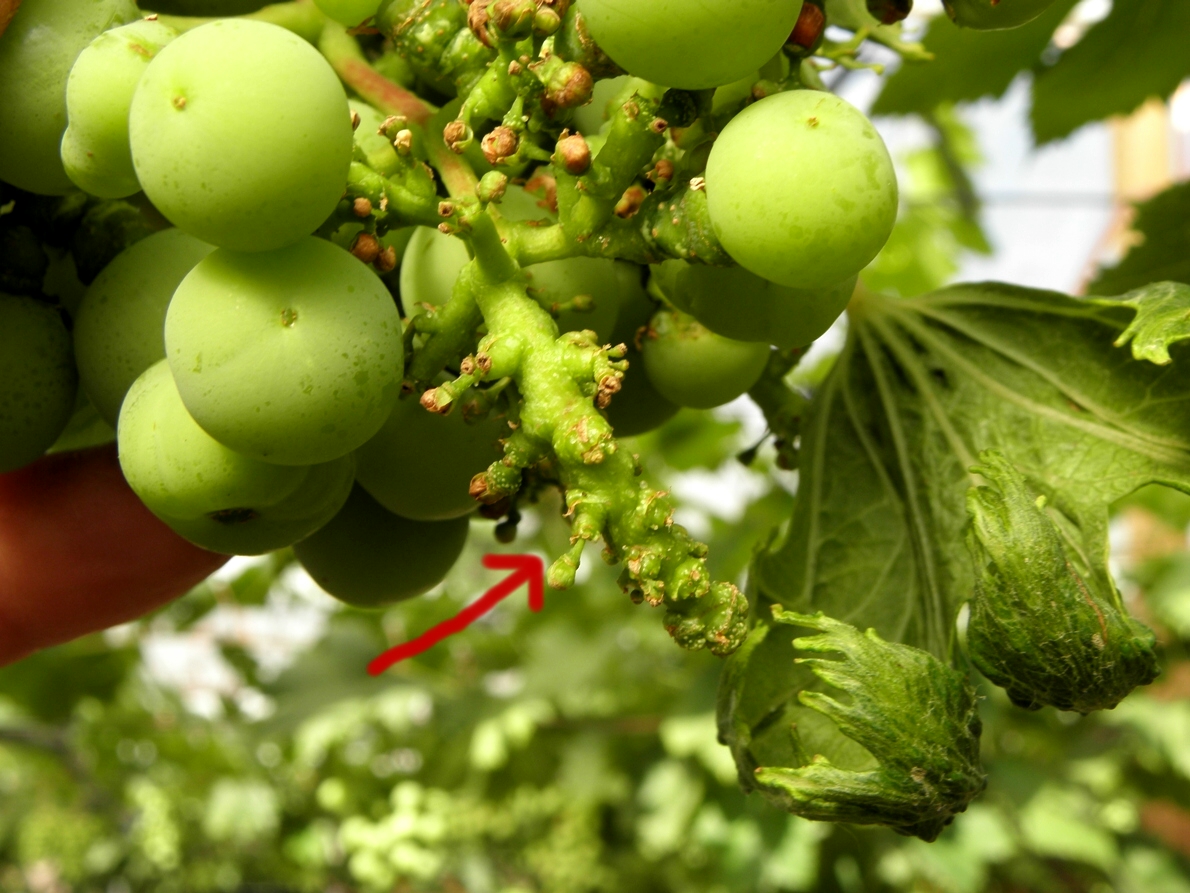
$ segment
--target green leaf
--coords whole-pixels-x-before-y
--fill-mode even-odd
[[[1137,207],[1137,216],[1132,228],[1143,238],[1117,266],[1100,270],[1098,277],[1088,290],[1093,294],[1120,294],[1154,282],[1169,280],[1190,284],[1190,183],[1183,183],[1172,187]]]
[[[973,468],[988,484],[970,489],[966,502],[972,522],[967,541],[977,571],[967,638],[970,660],[994,683],[1006,689],[1012,702],[1029,710],[1047,706],[1084,713],[1114,707],[1137,686],[1151,683],[1158,673],[1154,633],[1127,614],[1105,564],[1106,554],[1082,553],[1080,543],[1068,543],[1025,479],[1000,452],[991,449],[980,454],[980,465]]]
[[[819,691],[799,691],[798,701],[832,721],[840,732],[865,749],[877,765],[859,770],[836,766],[822,754],[810,759],[797,728],[793,728],[794,748],[803,754],[795,767],[762,767],[755,771],[756,786],[791,811],[808,819],[891,826],[900,833],[932,841],[985,787],[985,777],[979,763],[979,722],[975,694],[966,677],[924,650],[882,640],[872,629],[865,633],[821,614],[807,615],[774,609],[776,622],[819,630],[820,635],[793,639],[795,649],[813,653],[842,653],[842,659],[800,658],[796,660],[829,686],[847,693],[846,703]]]
[[[1186,36],[1190,31],[1190,4],[1168,0],[1115,0],[1111,14],[1092,29],[1050,68],[1040,72],[1034,82],[1032,115],[1033,131],[1039,144],[1061,139],[1086,124],[1114,115],[1130,113],[1151,97],[1168,98],[1190,71],[1190,55],[1186,47]]]
[[[1047,499],[1052,517],[1087,556],[1107,554],[1107,505],[1150,482],[1163,483],[1190,493],[1190,363],[1158,367],[1111,346],[1132,320],[1131,308],[1102,306],[1053,293],[995,284],[957,286],[907,301],[862,293],[852,302],[848,342],[809,410],[803,429],[799,495],[786,541],[758,557],[749,582],[755,596],[807,614],[820,611],[849,624],[873,627],[884,640],[922,647],[944,661],[950,659],[956,613],[974,590],[973,566],[964,546],[966,490],[978,481],[968,472],[982,449],[1001,449]],[[826,756],[836,768],[871,769],[873,757],[797,699],[821,684],[787,659],[792,635],[783,627],[760,626],[727,664],[720,693],[721,734],[730,742],[745,785],[759,767],[801,767],[804,757],[789,741],[788,727],[795,722],[806,754]]]
[[[1173,282],[1158,282],[1115,298],[1090,298],[1092,302],[1105,306],[1120,305],[1135,309],[1136,317],[1115,342],[1117,348],[1131,342],[1133,356],[1138,360],[1145,360],[1158,365],[1165,365],[1171,362],[1169,346],[1190,339],[1190,285]]]
[[[1036,66],[1054,31],[1075,4],[1076,0],[1060,0],[1047,12],[1026,26],[1008,30],[983,32],[956,27],[946,16],[937,16],[931,21],[923,41],[925,48],[937,55],[934,62],[907,62],[887,80],[872,109],[874,115],[925,113],[945,102],[970,102],[981,98],[1002,96],[1018,74]]]

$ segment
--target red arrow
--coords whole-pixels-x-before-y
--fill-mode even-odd
[[[508,577],[487,591],[482,597],[466,607],[455,616],[433,627],[419,637],[390,649],[372,661],[367,668],[370,675],[377,676],[396,663],[424,652],[443,639],[461,631],[493,608],[502,600],[526,583],[529,588],[529,609],[534,612],[542,610],[544,603],[544,564],[541,558],[533,555],[489,554],[483,557],[483,565],[489,569],[514,571]]]

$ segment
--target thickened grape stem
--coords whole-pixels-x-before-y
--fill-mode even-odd
[[[706,548],[673,521],[673,505],[668,496],[642,480],[636,459],[621,450],[605,417],[596,409],[618,391],[623,374],[625,348],[600,346],[591,332],[558,333],[556,321],[527,293],[527,278],[505,248],[491,215],[476,206],[458,210],[458,233],[469,241],[476,257],[460,281],[469,283],[488,329],[466,377],[476,381],[510,377],[523,398],[517,428],[505,443],[505,458],[474,479],[471,492],[484,502],[494,503],[519,491],[524,469],[554,457],[572,525],[572,548],[552,564],[547,579],[558,590],[573,586],[584,546],[602,536],[606,544],[604,559],[625,565],[618,582],[636,600],[667,606],[666,627],[681,646],[731,653],[745,637],[746,599],[733,584],[713,582],[705,562]]]

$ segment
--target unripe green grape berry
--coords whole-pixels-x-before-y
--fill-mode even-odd
[[[400,401],[379,433],[356,451],[358,482],[387,510],[413,520],[445,520],[467,515],[479,507],[468,491],[472,478],[502,456],[499,439],[510,434],[506,419],[496,415],[474,424],[467,424],[459,408],[445,416],[427,411],[413,395]]]
[[[1054,4],[1054,0],[943,0],[944,7],[952,20],[958,25],[978,30],[993,30],[1014,28],[1028,23],[1038,17]]]
[[[173,228],[150,235],[121,252],[93,281],[76,315],[73,336],[81,385],[102,418],[115,426],[122,402],[130,386],[146,369],[165,357],[164,326],[168,304],[181,280],[215,247]]]
[[[381,4],[381,0],[314,0],[316,7],[328,17],[342,24],[350,27],[359,25],[374,16]]]
[[[245,19],[220,19],[181,35],[158,54],[145,72],[133,98],[129,121],[133,162],[142,187],[155,206],[176,226],[212,244],[240,251],[266,251],[294,243],[317,228],[333,212],[344,190],[353,150],[350,112],[342,85],[325,59],[300,37],[278,26]]]
[[[62,196],[76,188],[63,169],[59,148],[66,125],[66,83],[71,68],[81,51],[102,31],[136,20],[140,16],[133,0],[23,0],[0,40],[0,179],[33,193]]]
[[[291,545],[327,523],[343,505],[352,487],[355,460],[349,456],[311,467],[284,467],[251,459],[220,444],[196,424],[181,401],[167,362],[162,359],[139,377],[130,390],[121,411],[118,428],[119,457],[124,476],[135,493],[153,513],[186,539],[208,550],[229,554],[261,554]]]
[[[690,314],[713,332],[736,340],[768,343],[785,349],[806,346],[822,335],[846,309],[856,284],[856,276],[830,288],[808,290],[785,287],[768,281],[740,267],[716,267],[673,260],[664,263],[655,273],[663,292],[677,307]]]
[[[298,243],[275,251],[246,254],[219,249],[200,262],[180,284],[168,308],[165,327],[166,352],[184,403],[197,422],[217,440],[253,458],[285,465],[307,465],[330,461],[355,450],[378,432],[398,399],[403,373],[402,329],[396,305],[383,283],[372,271],[342,248],[309,236]]]
[[[622,303],[620,313],[610,341],[614,345],[624,344],[628,349],[626,357],[629,367],[624,376],[620,391],[614,395],[605,413],[617,437],[635,436],[658,428],[678,412],[679,407],[659,394],[646,374],[643,357],[636,345],[637,334],[646,327],[657,310],[657,305],[648,295],[643,285],[641,268],[634,264],[618,261],[616,268],[621,284]]]
[[[363,608],[381,607],[423,594],[441,582],[459,557],[467,540],[469,523],[466,517],[443,521],[414,521],[392,514],[375,501],[362,487],[356,486],[346,504],[330,523],[294,547],[294,553],[313,579],[327,592],[346,603]]]
[[[41,456],[61,434],[73,414],[77,388],[77,379],[69,335],[60,315],[55,308],[34,299],[0,294],[0,473],[23,467]]]
[[[66,85],[67,128],[62,138],[61,155],[66,173],[81,190],[105,198],[119,198],[137,193],[141,188],[134,170],[129,142],[129,110],[136,87],[148,64],[164,46],[178,36],[175,30],[157,21],[142,20],[100,34],[81,52],[72,69]]]
[[[661,395],[677,405],[700,409],[708,409],[730,402],[744,393],[756,383],[768,362],[770,348],[764,344],[732,340],[713,333],[692,317],[679,311],[661,310],[654,316],[642,350],[645,370],[651,382]]]
[[[834,286],[855,275],[872,260],[887,241],[897,215],[898,189],[892,161],[879,134],[863,114],[835,95],[810,89],[774,94],[746,108],[726,126],[713,145],[706,170],[708,212],[716,235],[733,259],[759,277],[794,288],[815,289]]]
[[[466,244],[461,239],[446,235],[430,227],[416,227],[401,258],[400,277],[400,291],[403,308],[409,319],[420,315],[426,311],[421,305],[441,307],[450,299],[456,281],[460,272],[470,259]]]
[[[764,65],[781,49],[798,18],[802,0],[667,0],[579,0],[578,6],[596,43],[619,65],[633,75],[666,86],[687,89],[715,88],[739,79]]]

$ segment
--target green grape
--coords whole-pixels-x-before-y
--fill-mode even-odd
[[[172,227],[152,235],[123,250],[97,277],[88,290],[76,315],[73,336],[81,385],[102,418],[115,426],[124,397],[134,381],[149,367],[165,357],[164,326],[169,300],[184,277],[215,248]]]
[[[154,0],[145,3],[156,12],[175,15],[206,17],[242,15],[259,10],[269,3],[265,0]]]
[[[674,260],[665,262],[654,274],[663,292],[675,306],[691,315],[713,332],[731,339],[773,344],[785,349],[806,346],[822,335],[842,313],[849,302],[857,281],[855,276],[831,288],[807,290],[788,288],[765,280],[740,267],[713,267]]]
[[[29,464],[43,454],[62,433],[74,411],[77,382],[69,335],[60,315],[55,308],[37,300],[0,294],[0,474]]]
[[[633,75],[666,86],[693,90],[716,87],[736,81],[764,65],[782,48],[798,18],[802,0],[688,0],[579,0],[578,6],[596,43],[619,65]]]
[[[380,278],[350,254],[327,241],[308,236],[300,243],[270,252],[245,254],[219,249],[200,262],[179,285],[169,306],[165,327],[166,351],[184,403],[199,424],[221,443],[255,458],[286,465],[307,465],[330,461],[358,448],[379,431],[398,400],[403,373],[402,327],[396,305]]]
[[[350,492],[354,475],[354,459],[349,456],[310,467],[280,466],[251,459],[220,444],[198,426],[184,407],[166,360],[160,360],[135,381],[123,405],[118,424],[119,460],[128,484],[151,511],[184,538],[208,550],[228,554],[261,554],[291,545],[326,524],[340,510]]]
[[[385,509],[414,520],[443,520],[463,516],[479,507],[468,491],[472,478],[503,456],[498,440],[509,433],[506,418],[495,415],[477,424],[468,424],[457,410],[445,416],[426,411],[413,395],[400,401],[379,433],[356,451],[358,481]]]
[[[661,310],[654,316],[642,350],[645,370],[652,384],[663,397],[680,406],[702,409],[711,408],[730,402],[744,393],[758,380],[768,361],[771,349],[765,344],[732,340],[713,333],[692,317],[679,311]]]
[[[636,346],[637,333],[649,324],[658,307],[643,288],[640,266],[619,261],[616,266],[622,287],[622,307],[610,341],[614,345],[624,344],[629,348],[626,357],[629,367],[623,378],[621,390],[615,395],[605,413],[617,437],[627,437],[645,433],[661,426],[678,412],[679,407],[658,393],[645,372],[643,356]]]
[[[351,26],[359,25],[375,15],[381,4],[381,0],[315,0],[315,6],[324,14],[330,18],[344,25]]]
[[[82,51],[71,70],[66,87],[67,127],[61,142],[61,157],[67,174],[78,187],[91,194],[105,198],[120,198],[140,192],[140,186],[133,166],[129,140],[128,117],[133,94],[148,64],[162,48],[178,35],[175,30],[157,21],[142,20],[103,33]]]
[[[707,209],[715,232],[729,254],[742,266],[765,279],[794,288],[813,289],[832,287],[857,274],[886,243],[896,218],[898,195],[895,173],[885,145],[871,123],[851,105],[828,92],[799,90],[772,95],[746,108],[726,126],[713,145],[706,170]]]
[[[466,517],[443,521],[414,521],[392,514],[375,501],[362,487],[356,486],[342,510],[323,528],[294,547],[295,555],[311,576],[325,591],[348,604],[365,608],[380,607],[424,594],[443,580],[462,552],[469,530],[469,523]]]
[[[222,19],[197,27],[166,46],[148,66],[133,97],[129,121],[133,162],[142,187],[155,206],[176,226],[212,244],[240,251],[265,251],[291,244],[315,230],[334,210],[344,190],[353,150],[350,113],[342,85],[326,60],[302,38],[278,26],[245,19]]]
[[[593,300],[592,310],[564,309],[557,315],[559,332],[594,330],[600,343],[607,342],[615,325],[620,303],[620,287],[613,261],[597,258],[574,257],[525,267],[530,293],[545,307],[572,302],[576,297],[585,296]],[[406,313],[412,317],[419,314],[418,304],[443,305],[448,301],[459,273],[470,259],[465,244],[456,237],[445,235],[432,228],[422,227],[414,234],[403,258],[400,289]],[[510,187],[500,207],[501,213],[512,220],[533,219],[535,209],[543,218],[548,213],[538,207],[535,199],[518,187]]]
[[[24,0],[0,40],[0,179],[37,194],[62,195],[75,190],[63,167],[58,149],[66,126],[66,82],[77,55],[99,34],[111,28],[140,18],[133,0]]]
[[[600,132],[609,119],[616,100],[625,101],[628,97],[621,98],[622,94],[642,81],[626,75],[620,77],[602,79],[596,82],[592,94],[591,100],[585,105],[573,110],[572,117],[575,128],[585,136],[589,138]]]
[[[1038,17],[1054,4],[1054,0],[943,0],[943,4],[950,18],[959,25],[979,30],[993,30],[1014,28],[1026,24]]]

